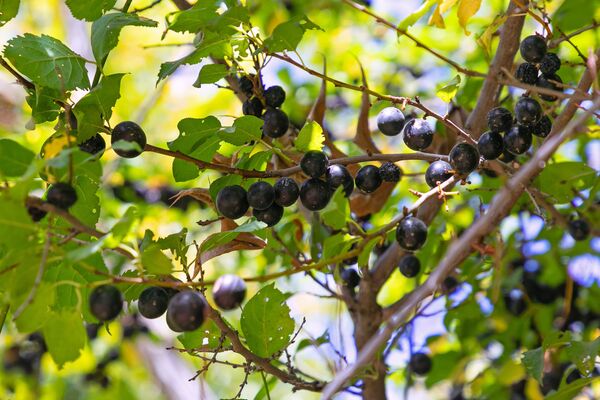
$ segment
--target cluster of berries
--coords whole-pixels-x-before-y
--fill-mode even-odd
[[[533,85],[557,91],[562,91],[561,85],[563,80],[556,74],[561,65],[561,61],[557,54],[547,52],[547,46],[545,40],[541,37],[536,35],[532,35],[524,38],[520,45],[520,51],[521,55],[526,62],[519,65],[515,74],[517,79],[526,84]],[[544,100],[552,102],[557,100],[559,97],[549,94],[541,94],[540,97]]]
[[[287,114],[280,109],[286,97],[286,93],[282,87],[276,85],[263,90],[262,85],[258,84],[255,86],[256,77],[243,76],[239,81],[240,90],[248,97],[242,106],[243,115],[252,115],[264,119],[263,131],[264,135],[273,138],[278,138],[284,135],[287,131],[289,127],[289,120]]]

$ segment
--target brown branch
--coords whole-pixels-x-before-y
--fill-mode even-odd
[[[595,29],[600,26],[600,21],[594,21],[593,23],[587,26],[581,28],[569,34],[564,34],[558,38],[554,39],[548,44],[548,48],[552,49],[557,47],[562,42],[570,39],[578,35],[587,31]]]

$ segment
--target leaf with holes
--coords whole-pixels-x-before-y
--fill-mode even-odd
[[[20,0],[0,0],[0,27],[2,26],[12,19],[17,16],[20,4]]]

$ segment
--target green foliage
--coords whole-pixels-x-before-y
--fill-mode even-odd
[[[20,0],[0,0],[0,27],[5,24],[16,16],[18,12],[20,4]]]
[[[17,177],[22,176],[26,172],[34,158],[34,153],[22,146],[20,144],[9,139],[0,139],[0,176],[11,177]]]
[[[294,143],[297,150],[304,152],[311,150],[316,150],[321,151],[323,147],[324,140],[323,131],[322,127],[316,122],[310,120],[302,129],[299,133],[297,138]]]
[[[66,0],[66,4],[75,18],[90,21],[98,20],[101,16],[115,6],[117,0]]]
[[[581,162],[562,162],[549,165],[542,172],[537,179],[540,190],[550,195],[554,202],[559,203],[565,203],[571,201],[573,190],[584,190],[589,188],[593,185],[597,178],[597,172],[592,168]]]
[[[299,16],[279,25],[274,29],[271,36],[265,40],[265,45],[270,52],[295,51],[307,30],[323,30],[319,26],[315,24],[305,16]]]
[[[215,83],[227,76],[229,72],[226,66],[222,64],[209,64],[204,66],[203,66],[199,73],[198,78],[194,84],[195,87],[201,87],[202,84]]]
[[[61,367],[67,362],[77,359],[85,344],[86,338],[86,334],[81,315],[73,312],[60,311],[52,313],[49,318],[43,329],[44,338],[50,354],[58,366]]]

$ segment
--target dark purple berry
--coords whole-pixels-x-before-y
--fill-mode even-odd
[[[504,139],[504,146],[507,151],[513,154],[517,155],[525,153],[530,147],[532,143],[532,136],[530,128],[522,125],[517,124],[509,131],[505,134]]]
[[[479,139],[478,144],[478,151],[485,159],[490,160],[498,158],[502,154],[504,150],[504,145],[502,136],[496,132],[488,131],[482,135]]]
[[[68,209],[76,203],[77,199],[77,195],[75,189],[70,185],[66,183],[59,182],[54,184],[48,189],[47,194],[47,201],[48,203],[64,210]]]
[[[559,92],[563,92],[561,87],[560,84],[562,84],[562,80],[559,76],[555,74],[549,75],[543,75],[538,78],[537,86]],[[550,94],[540,93],[540,97],[544,100],[549,102],[553,102],[557,100],[559,96],[552,95]]]
[[[331,192],[328,185],[325,182],[315,178],[311,178],[303,183],[300,190],[300,198],[302,203],[308,210],[317,211],[326,207],[331,197]]]
[[[441,160],[438,160],[429,165],[426,171],[425,176],[426,183],[432,188],[444,182],[453,176],[452,167],[449,163]]]
[[[586,240],[590,233],[590,227],[587,221],[583,219],[579,219],[575,220],[568,221],[568,229],[569,233],[575,240],[580,241]]]
[[[267,89],[264,93],[265,100],[267,105],[274,108],[277,108],[281,106],[285,100],[286,96],[284,89],[279,86],[272,86]]]
[[[263,117],[264,118],[263,133],[267,136],[273,138],[278,138],[284,135],[287,131],[289,127],[289,120],[286,114],[282,110],[273,108],[268,108]]]
[[[228,186],[220,190],[216,198],[216,207],[220,214],[231,219],[236,219],[242,217],[247,211],[249,207],[246,190],[238,185],[231,185],[233,186]]]
[[[99,320],[104,322],[115,319],[121,311],[123,306],[123,298],[121,293],[115,286],[107,285],[102,285],[93,289],[89,297],[89,303],[91,314]]]
[[[355,184],[362,192],[366,193],[370,193],[374,191],[381,186],[382,180],[379,174],[379,168],[372,165],[366,165],[368,166],[361,167],[357,173],[355,179]]]
[[[459,283],[457,279],[453,276],[448,276],[442,281],[441,288],[444,293],[451,293],[455,291],[458,286]]]
[[[97,134],[83,142],[79,144],[79,149],[90,154],[98,156],[97,158],[101,157],[104,152],[106,148],[106,143],[104,139],[100,134]]]
[[[344,193],[347,198],[352,194],[354,187],[354,180],[349,172],[346,167],[338,164],[328,166],[325,174],[326,180],[333,193],[339,186],[343,186]]]
[[[544,39],[542,37],[535,35],[531,35],[522,40],[520,47],[520,52],[522,57],[527,61],[532,63],[536,63],[541,61],[546,54],[547,50],[547,46]]]
[[[205,320],[205,311],[207,307],[206,301],[200,293],[190,290],[186,290],[175,295],[169,302],[167,310],[167,320],[171,320],[174,326],[185,332],[189,331],[193,331],[199,328]]]
[[[386,182],[399,182],[402,176],[402,170],[398,166],[391,162],[386,162],[379,167],[379,174],[382,180]]]
[[[259,221],[264,222],[267,226],[271,227],[277,224],[281,219],[283,215],[283,207],[275,203],[263,210],[253,209],[253,216]]]
[[[507,292],[504,296],[504,300],[506,308],[512,314],[517,316],[522,314],[525,310],[527,306],[525,299],[524,292],[519,289],[514,289]]]
[[[258,117],[261,117],[264,109],[263,105],[259,98],[253,97],[244,101],[242,105],[242,111],[244,115],[250,115]]]
[[[552,129],[552,122],[548,116],[544,115],[536,124],[533,128],[532,130],[532,134],[543,138],[547,137],[550,133]]]
[[[508,163],[516,159],[516,155],[513,154],[507,151],[505,146],[504,152],[498,158],[499,161],[506,163]]]
[[[231,274],[227,274],[219,277],[213,286],[212,293],[215,304],[220,308],[224,310],[233,310],[241,305],[246,295],[246,285],[243,279],[242,279],[236,275]]]
[[[534,64],[525,62],[519,65],[515,73],[515,77],[520,81],[526,84],[533,85],[537,82],[539,73],[538,69]]]
[[[303,172],[309,176],[314,178],[318,178],[325,174],[328,166],[329,162],[328,158],[325,153],[315,150],[311,150],[306,153],[301,160],[300,165]]]
[[[521,97],[517,102],[515,106],[515,116],[518,123],[524,125],[530,126],[535,124],[541,118],[542,114],[542,109],[539,103],[535,100],[529,97]]]
[[[34,206],[27,206],[27,211],[30,217],[34,222],[38,222],[44,218],[47,214],[47,212],[46,211]]]
[[[511,128],[513,121],[513,117],[510,111],[505,108],[501,107],[497,107],[490,110],[487,115],[487,121],[488,127],[491,131],[496,132],[503,132],[508,130]]]
[[[472,145],[465,143],[460,143],[455,145],[449,154],[449,162],[455,172],[459,175],[467,175],[477,168],[480,156],[477,148]]]
[[[402,275],[408,278],[412,278],[418,275],[420,271],[421,266],[420,262],[418,258],[412,254],[405,254],[401,259],[399,265],[399,269]]]
[[[159,317],[164,314],[168,306],[169,296],[167,291],[160,287],[150,287],[143,290],[138,301],[138,309],[141,315],[149,319],[154,319]]]
[[[419,151],[426,149],[433,141],[433,130],[427,121],[423,119],[416,119],[416,118],[409,121],[406,125],[403,136],[404,143],[412,150]]]
[[[244,93],[247,97],[251,97],[253,95],[254,87],[252,80],[247,76],[242,76],[239,80],[239,87],[243,94]]]
[[[257,210],[264,210],[268,208],[273,204],[275,197],[275,192],[273,186],[266,182],[262,181],[259,181],[252,184],[249,188],[247,192],[247,198],[249,206]]]
[[[543,74],[547,75],[551,75],[556,73],[560,69],[561,65],[561,61],[559,57],[554,53],[547,53],[540,62],[540,70]]]
[[[360,283],[361,278],[360,277],[357,271],[353,268],[346,268],[341,271],[341,277],[346,286],[353,289],[357,287]]]
[[[379,112],[377,118],[377,122],[378,128],[384,135],[389,136],[395,136],[401,133],[405,123],[405,118],[403,113],[398,109],[394,107],[388,107]]]
[[[425,223],[418,218],[409,216],[403,219],[399,224],[396,230],[396,238],[400,246],[405,250],[412,251],[419,249],[423,246],[427,238],[427,227]]]
[[[295,203],[299,196],[299,189],[298,185],[294,179],[287,177],[283,177],[278,180],[274,185],[275,197],[275,203],[283,207],[288,207]]]
[[[416,353],[411,356],[409,363],[409,367],[411,371],[417,375],[422,376],[428,374],[432,367],[432,362],[429,356],[423,353]]]
[[[140,126],[134,122],[130,121],[125,121],[118,124],[113,128],[111,136],[111,144],[115,152],[120,156],[126,158],[134,158],[138,156],[143,152],[147,142],[146,135]]]

